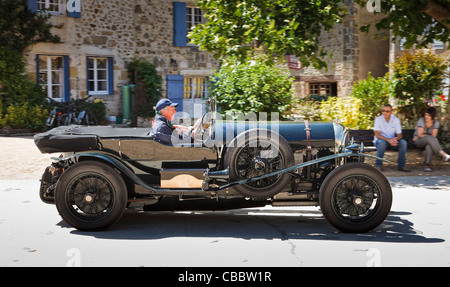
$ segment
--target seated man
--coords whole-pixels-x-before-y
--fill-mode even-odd
[[[377,148],[377,157],[383,158],[385,152],[387,148],[398,150],[398,170],[407,172],[412,171],[406,167],[405,168],[406,160],[407,144],[406,140],[402,139],[402,130],[400,120],[392,114],[392,106],[389,104],[387,104],[382,107],[382,115],[381,115],[375,119],[374,132],[375,136],[374,139],[374,143]],[[376,166],[380,171],[382,168],[382,160],[376,160]]]
[[[184,137],[186,135],[191,137],[195,136],[193,130],[198,126],[199,122],[198,120],[194,127],[174,126],[171,122],[175,119],[176,108],[178,105],[178,103],[173,103],[170,99],[164,98],[159,101],[156,105],[156,113],[151,132],[150,131],[149,136],[154,137],[166,144],[172,144],[181,142],[185,142]]]

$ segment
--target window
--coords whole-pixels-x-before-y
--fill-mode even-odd
[[[314,83],[310,84],[310,94],[313,95],[324,95],[331,96],[331,84],[325,83]]]
[[[190,78],[186,77],[185,79],[184,77],[184,91],[183,98],[186,99],[206,99],[208,96],[207,78]]]
[[[113,82],[112,73],[113,64],[112,62],[112,58],[104,57],[88,57],[87,63],[88,75],[88,95],[103,95],[112,94],[113,87],[112,80]]]
[[[191,7],[187,7],[186,2],[173,2],[173,6],[174,36],[174,41],[173,43],[175,47],[186,47],[190,41],[187,37],[187,35],[197,24],[204,23],[204,19],[203,12],[200,8]]]
[[[68,81],[69,77],[68,72],[68,56],[37,55],[38,65],[38,81],[40,85],[44,87],[48,97],[56,101],[63,101],[68,100],[69,96],[67,92],[68,90]]]
[[[201,9],[199,8],[187,7],[186,9],[186,43],[190,43],[190,40],[187,36],[187,34],[193,30],[197,24],[199,24],[203,23],[203,13]]]
[[[309,93],[310,95],[323,96],[337,96],[337,84],[335,83],[310,83],[309,86]]]
[[[37,6],[38,10],[47,10],[45,11],[51,14],[63,14],[65,9],[64,1],[62,0],[37,0]]]

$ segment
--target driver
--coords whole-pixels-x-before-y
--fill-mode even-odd
[[[200,123],[198,120],[193,127],[187,127],[179,125],[175,126],[176,125],[171,124],[175,117],[176,109],[179,103],[174,103],[169,99],[166,98],[159,100],[155,107],[156,111],[155,119],[153,123],[151,133],[150,131],[149,136],[154,137],[161,141],[162,143],[169,144],[177,143],[184,140],[182,138],[189,136],[192,138],[194,137],[195,132],[194,132]]]

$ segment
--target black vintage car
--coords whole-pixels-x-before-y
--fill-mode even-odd
[[[353,143],[344,127],[338,123],[316,122],[259,122],[218,120],[212,112],[204,115],[196,133],[201,136],[194,140],[189,139],[169,145],[148,136],[149,130],[141,128],[127,128],[72,126],[59,127],[35,136],[35,143],[42,153],[61,153],[45,171],[41,179],[40,197],[44,202],[54,204],[65,221],[79,230],[101,230],[115,223],[127,208],[139,208],[145,211],[211,210],[223,210],[267,206],[320,206],[322,213],[331,224],[343,232],[367,232],[379,226],[386,218],[390,210],[392,199],[391,187],[384,175],[372,166],[364,163],[364,158],[373,156],[364,153],[364,147]]]

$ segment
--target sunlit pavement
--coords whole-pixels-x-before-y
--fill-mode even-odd
[[[55,206],[42,203],[38,197],[39,180],[0,180],[0,266],[230,266],[234,267],[243,266],[450,266],[450,178],[445,176],[431,177],[401,177],[389,178],[393,188],[394,200],[390,215],[382,225],[372,232],[361,234],[343,234],[328,224],[317,207],[295,208],[276,208],[272,207],[218,212],[178,212],[141,213],[129,210],[115,226],[103,232],[80,232],[67,225],[59,216]]]

